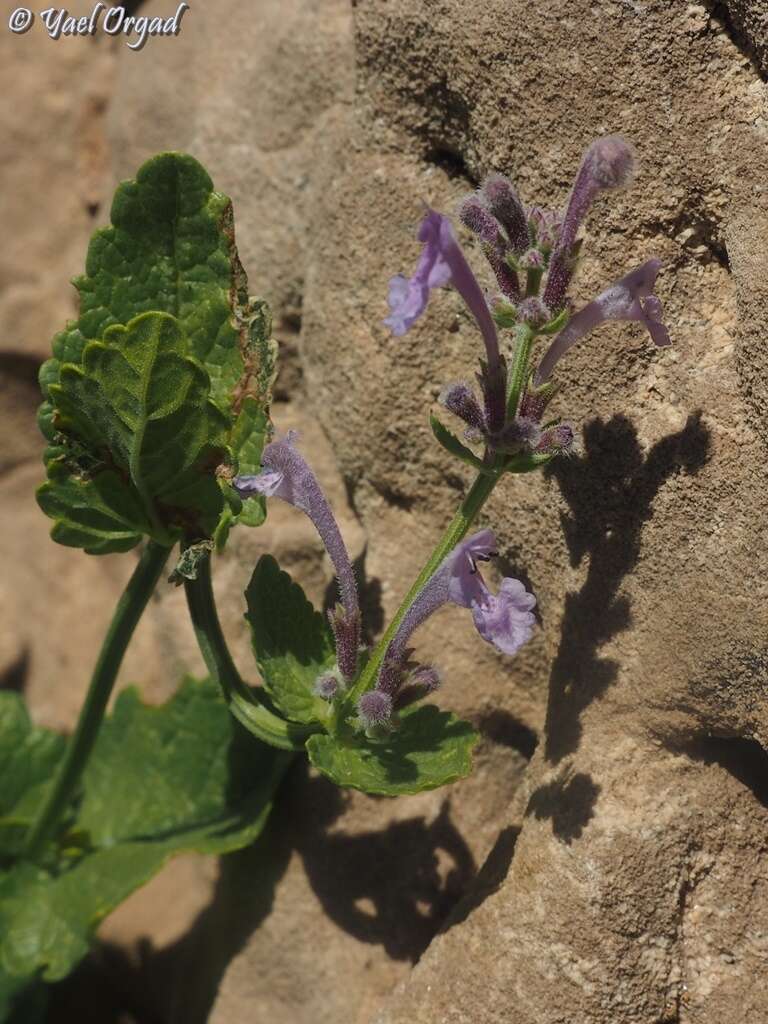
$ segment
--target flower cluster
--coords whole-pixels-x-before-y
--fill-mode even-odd
[[[575,434],[570,424],[544,418],[556,388],[551,378],[559,359],[582,337],[605,320],[631,320],[643,324],[658,347],[670,342],[653,289],[661,263],[653,258],[623,277],[574,314],[567,294],[579,252],[578,230],[597,193],[627,185],[633,176],[634,156],[630,145],[615,135],[594,142],[585,152],[564,213],[523,204],[509,180],[498,173],[486,178],[478,192],[464,198],[458,210],[461,221],[477,236],[499,291],[489,296],[483,291],[458,244],[449,218],[428,208],[417,233],[423,247],[414,274],[393,276],[389,285],[390,314],[384,322],[398,337],[408,331],[424,311],[432,290],[452,284],[461,295],[480,329],[485,349],[478,376],[480,397],[465,380],[448,385],[439,397],[443,406],[464,423],[466,440],[484,445],[482,461],[439,423],[434,433],[448,449],[481,470],[480,477],[491,482],[486,494],[503,472],[523,472],[573,449]],[[410,643],[415,630],[446,603],[468,608],[480,637],[511,656],[532,636],[535,600],[519,580],[504,578],[496,594],[487,587],[478,566],[494,557],[496,542],[492,531],[486,528],[458,542],[436,567],[413,599],[400,611],[389,640],[362,670],[360,601],[351,562],[329,505],[316,478],[289,436],[265,446],[261,474],[237,477],[233,484],[242,495],[259,494],[279,497],[304,511],[315,524],[336,569],[341,599],[329,616],[336,644],[337,665],[316,679],[315,694],[349,708],[351,690],[356,701],[356,724],[372,739],[397,725],[397,711],[435,691],[441,679],[435,666],[416,663]],[[511,328],[514,342],[510,360],[501,349],[497,328]],[[542,356],[532,360],[533,342],[539,336],[551,338]]]
[[[478,322],[487,350],[478,378],[483,401],[464,380],[444,388],[440,403],[465,423],[465,439],[484,443],[488,460],[525,452],[544,457],[571,450],[574,440],[574,429],[557,421],[541,422],[555,389],[550,379],[558,361],[576,342],[605,320],[632,320],[645,326],[657,347],[670,344],[659,299],[652,293],[661,262],[653,258],[626,275],[574,314],[567,295],[581,246],[576,234],[593,200],[602,191],[624,187],[632,181],[635,160],[631,146],[619,136],[607,136],[592,143],[585,152],[564,213],[524,205],[508,178],[496,173],[486,178],[478,191],[464,198],[459,207],[460,220],[478,237],[499,291],[486,297],[460,251],[449,218],[429,209],[417,235],[424,246],[416,271],[409,279],[400,274],[389,282],[390,316],[384,321],[398,336],[408,330],[425,309],[432,288],[453,284]],[[508,369],[507,360],[500,350],[496,326],[513,329],[517,353],[538,335],[554,337],[535,368],[526,365],[523,386]]]

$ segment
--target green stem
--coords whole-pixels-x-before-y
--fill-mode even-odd
[[[447,555],[465,536],[505,470],[515,472],[509,460],[502,456],[497,456],[492,472],[480,473],[438,543],[426,564],[410,589],[386,631],[372,653],[359,679],[350,692],[347,700],[348,704],[357,701],[362,694],[372,687],[387,648],[397,629],[423,587]],[[519,331],[509,378],[507,405],[507,417],[509,422],[517,413],[521,395],[528,376],[530,354],[536,332],[528,326],[522,326]]]
[[[527,270],[525,297],[538,296],[543,273],[543,268],[531,268]]]
[[[214,600],[211,578],[210,557],[209,552],[198,564],[196,579],[185,581],[187,602],[198,645],[210,675],[220,687],[231,712],[249,731],[268,744],[287,750],[302,750],[308,736],[313,730],[290,723],[273,713],[243,681],[233,660],[222,631]]]
[[[149,541],[117,605],[93,672],[89,688],[73,735],[67,745],[64,757],[58,768],[51,788],[25,840],[25,855],[31,859],[38,855],[53,832],[61,817],[71,803],[95,743],[122,660],[135,628],[158,581],[171,549]]]
[[[518,332],[513,360],[509,378],[507,406],[507,420],[512,420],[517,414],[521,395],[527,380],[531,348],[535,337],[534,331],[529,327],[522,327]]]
[[[486,472],[479,474],[432,553],[429,559],[405,597],[389,626],[374,650],[359,679],[350,693],[349,700],[354,701],[371,688],[386,650],[397,629],[424,585],[449,553],[466,535],[475,519],[492,492],[500,476],[500,472],[492,474]]]

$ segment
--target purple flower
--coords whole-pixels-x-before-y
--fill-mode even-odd
[[[546,287],[543,296],[544,303],[554,312],[562,308],[573,270],[572,253],[578,230],[593,200],[601,190],[617,189],[627,186],[632,180],[635,163],[634,152],[630,144],[617,134],[596,139],[585,152],[570,195],[567,208],[551,255]]]
[[[450,284],[456,288],[475,317],[484,339],[490,371],[496,371],[500,364],[498,340],[495,326],[484,294],[465,259],[456,239],[449,219],[433,210],[428,210],[419,228],[418,238],[424,245],[414,274],[410,279],[401,274],[392,278],[389,287],[389,303],[391,312],[384,322],[397,336],[405,334],[425,309],[432,289]]]
[[[478,563],[489,560],[495,553],[495,536],[490,529],[484,529],[460,542],[444,560],[427,583],[404,617],[387,650],[382,664],[392,667],[402,662],[413,632],[443,605],[449,602],[471,609],[477,629],[484,638],[506,653],[513,653],[529,638],[534,619],[529,610],[535,605],[535,598],[526,592],[520,581],[508,579],[504,581],[498,597],[491,593],[478,570]],[[504,633],[503,621],[508,622],[509,630]]]
[[[512,655],[530,638],[535,620],[531,610],[536,604],[536,598],[526,591],[520,580],[504,577],[498,595],[494,595],[487,587],[478,569],[477,561],[487,561],[494,554],[495,536],[491,530],[486,529],[474,535],[458,545],[446,561],[449,574],[448,595],[452,602],[471,609],[475,626],[482,637],[503,652]]]
[[[441,216],[433,211],[426,215],[419,229],[418,238],[424,245],[415,272],[409,280],[402,273],[392,277],[389,284],[388,302],[391,310],[390,316],[383,321],[390,328],[395,336],[403,336],[426,309],[431,289],[447,286],[452,280],[451,270],[443,255],[441,244]]]
[[[313,472],[293,444],[295,433],[289,432],[285,439],[272,442],[265,447],[262,456],[262,473],[255,475],[242,475],[235,478],[234,487],[243,496],[258,494],[278,497],[303,511],[313,522],[326,548],[336,571],[344,611],[337,609],[330,616],[336,642],[338,664],[344,678],[350,681],[356,673],[358,651],[360,640],[360,613],[355,576],[347,550],[330,506]]]
[[[471,610],[475,626],[482,637],[506,654],[513,654],[530,638],[535,620],[531,610],[537,602],[518,579],[504,578],[497,595],[490,591],[478,570],[478,563],[489,560],[495,553],[495,537],[491,529],[484,529],[460,542],[444,560],[426,584],[405,615],[385,652],[375,687],[361,697],[357,705],[363,727],[385,724],[396,710],[424,697],[437,688],[441,679],[433,666],[413,666],[409,642],[414,630],[443,605],[453,603]]]
[[[664,347],[670,344],[669,334],[661,319],[662,305],[652,291],[661,265],[661,260],[651,259],[629,273],[572,316],[566,326],[555,338],[540,363],[534,378],[534,383],[537,387],[549,378],[556,364],[573,345],[598,325],[607,320],[624,320],[641,322],[657,346]]]

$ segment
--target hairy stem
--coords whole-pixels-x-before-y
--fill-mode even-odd
[[[95,743],[124,654],[137,624],[158,581],[171,549],[150,541],[146,546],[136,567],[117,605],[93,672],[89,688],[73,735],[70,740],[46,798],[26,837],[25,844],[25,856],[32,858],[38,855],[54,831],[61,817],[72,801]]]
[[[506,468],[516,472],[504,455],[498,455],[493,460],[490,470],[479,474],[419,575],[410,589],[381,639],[376,646],[359,679],[350,692],[348,702],[356,701],[365,692],[372,687],[387,648],[403,619],[426,583],[451,550],[464,538]],[[507,416],[508,422],[515,417],[528,376],[530,355],[536,332],[531,328],[526,325],[519,330],[509,377],[507,401]]]
[[[508,420],[512,420],[517,414],[522,393],[527,381],[531,348],[535,337],[533,330],[529,327],[524,327],[518,332],[513,359],[509,377],[507,403],[507,414]]]
[[[357,683],[350,693],[350,699],[356,700],[367,690],[371,688],[386,650],[398,627],[423,587],[453,548],[465,537],[478,514],[489,497],[501,475],[500,471],[492,474],[487,472],[479,473],[452,520],[441,537],[426,564],[410,589],[381,639],[374,650]]]
[[[251,733],[268,744],[286,750],[302,750],[307,737],[314,730],[289,723],[273,713],[243,681],[233,660],[222,631],[215,604],[211,580],[210,553],[198,564],[197,579],[185,581],[187,602],[198,645],[210,675],[220,687],[231,712]]]

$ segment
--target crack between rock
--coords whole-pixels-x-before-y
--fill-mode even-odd
[[[764,82],[768,82],[768,70],[761,67],[761,54],[757,47],[747,33],[744,27],[739,24],[737,18],[732,14],[730,0],[704,0],[704,5],[719,28],[727,37],[741,54],[749,60],[757,78]]]

